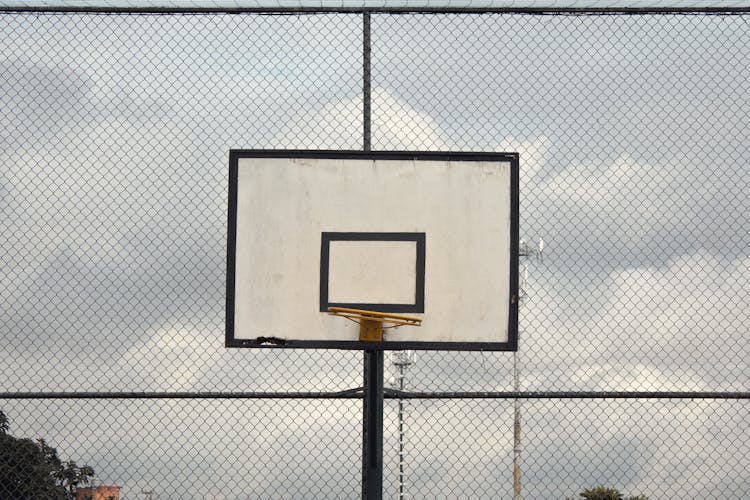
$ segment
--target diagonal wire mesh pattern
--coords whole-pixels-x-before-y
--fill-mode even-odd
[[[747,471],[750,279],[748,220],[750,121],[749,17],[747,13],[603,15],[518,14],[478,11],[471,13],[371,13],[371,125],[373,150],[512,151],[521,153],[521,243],[532,249],[521,261],[528,270],[519,317],[519,353],[419,351],[405,369],[387,365],[386,387],[423,393],[494,392],[520,391],[591,392],[591,397],[562,398],[456,397],[429,400],[386,398],[383,495],[388,498],[512,498],[514,446],[520,455],[524,498],[575,498],[583,489],[604,485],[647,498],[744,498],[750,495]],[[357,149],[363,148],[363,17],[361,12],[208,13],[4,12],[0,13],[0,362],[0,498],[58,498],[75,495],[51,454],[34,441],[43,438],[62,462],[91,465],[96,474],[77,485],[120,485],[120,498],[354,498],[361,494],[362,402],[352,390],[362,386],[362,354],[348,351],[224,349],[228,150],[242,148]],[[12,489],[33,483],[32,469],[50,472],[35,490]],[[99,399],[42,397],[61,392],[98,393]],[[677,397],[627,398],[623,393],[672,392]],[[514,408],[520,408],[522,443],[514,442]],[[254,397],[200,397],[207,394],[255,393]],[[140,393],[165,393],[162,399],[137,398]],[[319,398],[293,399],[300,392],[320,394]]]
[[[375,27],[373,86],[373,120],[381,134],[374,134],[374,145],[381,149],[508,150],[521,152],[521,237],[535,243],[542,237],[548,252],[544,259],[530,259],[530,295],[521,313],[524,388],[536,390],[703,390],[721,385],[723,390],[746,389],[748,344],[742,340],[748,323],[746,278],[747,231],[738,230],[748,222],[747,173],[749,111],[747,49],[741,41],[748,33],[745,17],[683,16],[608,16],[378,16]],[[392,116],[404,116],[401,128]]]
[[[357,401],[342,402],[286,400],[189,400],[24,401],[3,401],[3,409],[9,418],[13,436],[37,436],[56,446],[62,458],[93,465],[95,471],[94,484],[116,484],[122,486],[121,498],[143,498],[142,492],[152,492],[155,498],[356,498],[359,493],[361,426],[358,421],[361,404]],[[8,491],[8,475],[3,478],[2,498],[14,498]],[[335,442],[335,449],[320,453]]]

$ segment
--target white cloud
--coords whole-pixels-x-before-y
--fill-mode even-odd
[[[537,231],[546,231],[545,239],[569,265],[576,258],[581,272],[589,265],[607,268],[628,267],[642,263],[660,263],[703,249],[711,253],[733,257],[747,252],[750,245],[746,232],[737,232],[750,210],[748,198],[740,193],[741,188],[734,179],[738,174],[736,165],[718,164],[711,173],[700,163],[677,163],[649,164],[638,162],[627,156],[622,156],[604,167],[595,163],[578,163],[546,179],[534,180],[523,186],[529,191],[523,202],[522,211],[530,217],[527,224],[535,226]]]
[[[532,294],[522,307],[522,315],[528,322],[522,338],[522,360],[529,369],[524,379],[526,388],[551,387],[569,390],[686,390],[743,390],[744,382],[731,375],[747,371],[748,348],[743,327],[747,323],[748,299],[746,284],[750,278],[750,261],[746,258],[730,260],[700,252],[675,259],[663,268],[639,267],[615,271],[572,288],[562,281],[566,275],[532,273]]]

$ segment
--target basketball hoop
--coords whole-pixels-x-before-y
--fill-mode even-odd
[[[412,326],[420,326],[423,319],[412,317],[392,314],[374,311],[336,307],[328,307],[329,314],[346,318],[360,324],[360,341],[372,341],[379,342],[383,341],[383,330],[390,328],[407,325]]]

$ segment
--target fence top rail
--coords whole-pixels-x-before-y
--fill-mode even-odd
[[[186,6],[145,6],[65,4],[26,5],[0,2],[0,13],[75,14],[131,14],[135,15],[206,14],[258,14],[281,15],[316,14],[351,14],[370,13],[393,14],[510,14],[592,16],[615,15],[741,15],[750,14],[750,5],[726,6],[633,6],[575,7],[497,6],[441,6],[432,7],[427,5],[391,6],[311,6],[303,4],[295,7],[281,6]]]
[[[704,399],[727,400],[750,400],[750,392],[718,392],[696,391],[690,392],[668,391],[508,391],[501,392],[487,391],[472,392],[468,391],[416,392],[384,389],[384,399],[526,399],[530,400],[555,399]],[[0,392],[0,400],[41,399],[260,399],[361,399],[364,394],[362,387],[332,392],[162,392]]]

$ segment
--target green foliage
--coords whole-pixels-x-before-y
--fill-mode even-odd
[[[583,491],[580,495],[583,499],[590,500],[623,500],[623,495],[619,491],[613,488],[604,487],[603,485],[598,487],[589,489]]]
[[[88,484],[94,475],[94,470],[89,466],[79,466],[73,461],[61,461],[55,448],[51,447],[43,439],[35,440],[14,437],[9,434],[9,423],[5,414],[0,410],[0,498],[11,498],[17,500],[38,499],[63,500],[74,499],[77,485]]]
[[[584,490],[578,495],[585,500],[648,500],[648,497],[642,495],[625,497],[621,492],[614,488],[602,486],[597,486],[597,487]],[[566,499],[570,500],[574,499]]]
[[[9,422],[5,414],[1,411],[0,412],[0,435],[6,435],[9,430]]]

